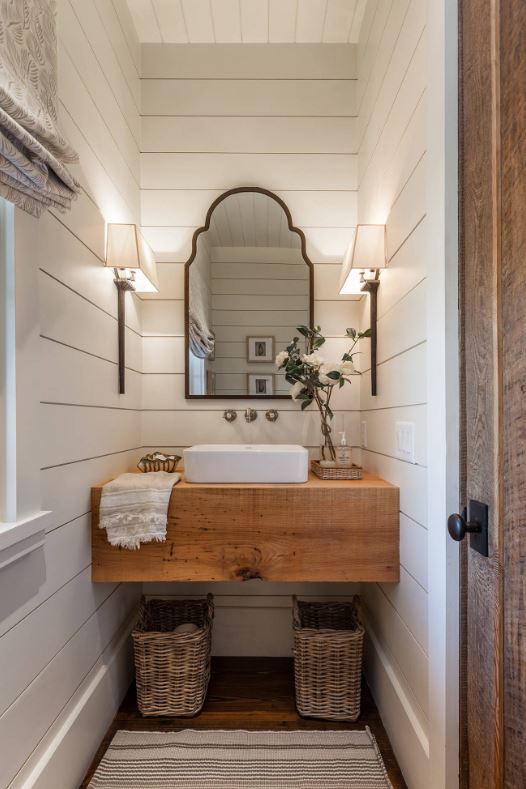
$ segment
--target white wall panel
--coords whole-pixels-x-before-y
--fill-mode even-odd
[[[426,293],[425,282],[421,282],[389,310],[381,315],[378,321],[379,332],[378,353],[378,362],[381,363],[386,360],[394,357],[426,340]]]
[[[399,584],[380,584],[381,588],[385,593],[414,637],[427,654],[428,636],[428,626],[427,593],[405,569],[401,566],[400,580]]]
[[[48,535],[44,546],[3,569],[0,575],[0,632],[1,636],[14,626],[76,575],[91,565],[90,523],[88,515],[84,515],[63,526],[54,529]],[[11,659],[17,658],[12,655]]]
[[[362,448],[362,455],[365,468],[370,471],[400,487],[400,508],[402,512],[425,527],[427,520],[427,471],[425,467],[413,464],[370,450]]]
[[[209,443],[211,435],[215,443],[297,443],[312,447],[318,446],[320,442],[319,415],[312,409],[302,414],[299,409],[282,414],[277,424],[272,424],[263,418],[263,408],[256,422],[248,424],[241,416],[233,423],[229,424],[223,419],[220,411],[200,411],[199,420],[190,420],[186,411],[146,411],[143,415],[143,426],[142,445],[190,446],[201,443]],[[359,418],[357,413],[348,412],[338,415],[338,428],[348,432],[349,443],[355,446],[359,445]]]
[[[378,383],[378,391],[377,396],[373,398],[370,393],[370,388],[365,376],[362,378],[361,401],[361,406],[364,411],[369,411],[374,409],[398,407],[426,403],[427,384],[425,372],[426,350],[426,344],[422,343],[378,365],[377,369]]]
[[[409,518],[405,515],[401,513],[400,524],[401,533],[400,538],[400,545],[401,561],[405,568],[426,591],[428,575],[426,562],[422,562],[422,556],[427,555],[427,530],[419,524]]]
[[[242,185],[262,186],[273,191],[294,189],[303,190],[330,190],[341,189],[345,191],[355,189],[357,184],[356,169],[356,156],[344,154],[292,154],[288,155],[268,154],[210,154],[144,153],[142,157],[142,186],[147,189],[187,189],[191,188],[227,190]]]
[[[116,362],[80,352],[76,349],[45,338],[41,338],[39,359],[41,387],[40,391],[41,401],[46,402],[109,407],[114,408],[132,408],[139,409],[141,405],[141,375],[134,370],[126,370],[126,394],[118,395],[118,367]]]
[[[314,44],[299,45],[293,47],[275,42],[267,47],[249,46],[237,48],[227,44],[203,45],[197,47],[168,44],[161,48],[146,43],[142,48],[142,75],[144,79],[236,79],[241,74],[248,80],[261,79],[356,79],[355,47],[346,45],[321,46]]]
[[[395,0],[391,3],[382,3],[382,14],[387,14],[384,27],[375,24],[374,36],[370,43],[370,52],[375,54],[374,59],[364,64],[365,67],[369,66],[367,82],[365,87],[365,81],[361,81],[358,87],[360,95],[360,108],[358,122],[359,136],[360,142],[363,142],[364,135],[371,115],[378,100],[378,96],[384,85],[384,81],[388,79],[388,74],[391,70],[391,65],[393,54],[398,42],[398,37],[410,4],[410,0]],[[375,48],[377,34],[382,37]]]
[[[157,263],[157,273],[159,284],[159,293],[140,294],[141,304],[148,300],[180,299],[184,299],[184,265],[181,263],[165,263],[161,264]]]
[[[43,508],[54,512],[55,523],[66,524],[78,517],[89,513],[91,508],[91,487],[108,481],[119,474],[134,469],[138,460],[144,454],[139,447],[130,446],[127,450],[106,455],[99,456],[81,461],[57,465],[41,471],[42,503]]]
[[[122,451],[138,445],[138,413],[136,409],[53,405],[42,403],[41,460],[42,468],[106,454]]]
[[[137,213],[139,176],[138,163],[133,162],[128,158],[131,153],[129,149],[126,156],[126,146],[116,131],[108,127],[104,114],[99,114],[96,102],[82,82],[73,62],[64,49],[59,62],[59,76],[61,87],[60,101],[67,114],[73,121],[75,125],[125,203],[130,213]],[[86,175],[89,184],[91,178]],[[85,132],[89,128],[89,135]],[[133,149],[133,142],[129,145]]]
[[[394,608],[389,598],[378,584],[362,585],[362,597],[369,621],[385,649],[389,652],[397,668],[397,672],[404,684],[404,688],[407,694],[414,699],[414,705],[423,724],[427,725],[428,710],[427,669],[427,656]]]
[[[118,26],[110,13],[105,13],[105,20],[101,16],[101,7],[95,3],[86,3],[81,0],[60,0],[58,17],[61,27],[59,34],[62,39],[62,45],[73,59],[80,58],[84,65],[81,76],[89,90],[90,94],[104,114],[106,122],[112,135],[118,134],[120,139],[128,143],[123,152],[130,163],[135,162],[138,166],[138,146],[140,135],[139,105],[134,90],[137,86],[137,74],[128,66],[124,80],[120,59],[117,55],[117,48],[123,52],[117,32]],[[106,27],[108,21],[110,25],[111,37]],[[131,132],[132,139],[128,140]]]
[[[162,300],[145,300],[142,304],[142,330],[143,336],[167,335],[178,336],[184,336],[184,302],[180,297],[175,300],[170,299]]]
[[[415,427],[415,463],[421,466],[426,466],[427,462],[426,438],[426,422],[427,414],[425,405],[381,408],[361,412],[361,420],[367,425],[367,448],[371,451],[378,452],[396,458],[396,439],[395,430],[397,422],[412,422]]]
[[[6,633],[2,640],[2,649],[0,653],[0,670],[2,674],[2,684],[0,688],[0,717],[37,675],[45,664],[50,662],[79,627],[79,623],[83,623],[101,606],[116,587],[116,584],[99,584],[95,585],[91,583],[91,568],[87,568],[74,578],[34,611]],[[33,642],[38,633],[39,648],[35,651]],[[11,656],[18,656],[15,662]]]
[[[148,239],[162,261],[183,261],[189,256],[192,233],[202,224],[206,209],[220,192],[244,184],[262,186],[279,193],[289,206],[295,224],[306,233],[308,254],[315,263],[340,262],[355,227],[357,177],[354,94],[355,86],[354,47],[334,44],[321,47],[299,44],[293,49],[270,45],[262,52],[260,47],[247,45],[240,49],[226,45],[163,47],[159,52],[146,45],[144,51],[143,112],[155,116],[143,118],[142,189],[143,222]]]
[[[371,629],[366,652],[366,673],[408,785],[416,788],[428,784],[426,774],[429,749],[429,688],[428,655],[429,636],[427,584],[427,463],[428,416],[427,345],[427,236],[426,211],[430,172],[426,169],[427,130],[426,125],[426,43],[425,39],[426,3],[422,0],[394,0],[388,3],[379,1],[366,8],[358,50],[358,80],[356,96],[358,108],[359,170],[358,221],[386,223],[389,267],[382,272],[378,300],[378,396],[370,395],[370,355],[366,347],[361,362],[366,372],[361,381],[361,421],[366,424],[367,446],[361,450],[365,467],[400,486],[401,532],[401,580],[399,585],[362,585],[367,621]],[[415,433],[415,464],[397,458],[396,422],[413,422]]]
[[[116,361],[118,357],[117,340],[117,319],[97,305],[87,300],[78,292],[73,291],[51,276],[40,271],[39,288],[41,312],[41,332],[44,336],[112,361]],[[131,369],[140,370],[141,340],[140,334],[126,327],[127,364]],[[107,287],[114,288],[110,280]]]
[[[117,632],[56,718],[54,726],[46,732],[31,755],[10,785],[10,789],[27,789],[34,786],[43,789],[78,786],[83,779],[92,760],[91,754],[96,751],[114,717],[116,700],[123,697],[133,678],[133,646],[129,636],[133,621],[131,617],[126,624]],[[57,730],[61,736],[57,737]]]
[[[254,80],[240,79],[218,80],[151,79],[144,82],[142,90],[142,115],[224,116],[321,116],[353,116],[355,80]]]
[[[198,116],[168,115],[143,116],[142,123],[142,152],[152,152],[205,153],[211,151],[222,153],[326,153],[337,150],[343,153],[357,153],[357,146],[355,129],[356,121],[355,117],[249,117],[225,117],[221,115],[203,118]],[[178,112],[182,112],[182,108],[178,107]]]
[[[5,787],[14,776],[25,759],[27,751],[32,752],[49,727],[49,719],[54,720],[73,694],[82,680],[90,670],[118,630],[121,623],[127,619],[134,601],[130,588],[121,584],[107,600],[87,621],[0,718],[0,736],[3,746],[3,757],[0,763],[0,780]],[[31,721],[31,726],[26,725]]]
[[[105,252],[105,229],[101,219],[100,211],[94,199],[86,190],[84,185],[80,195],[72,202],[71,210],[64,214],[55,209],[49,211],[41,217],[42,225],[48,225],[53,221],[70,230],[72,235],[86,246],[98,259],[102,266]],[[76,165],[71,165],[75,177],[81,178],[80,166]],[[68,243],[67,234],[63,234],[61,243]]]
[[[27,269],[29,253],[36,271],[31,291],[39,293],[39,328],[42,335],[31,366],[38,383],[31,392],[41,416],[27,446],[40,463],[40,508],[52,510],[44,545],[0,572],[0,671],[4,680],[0,697],[0,737],[2,748],[0,785],[6,786],[23,766],[46,764],[46,775],[60,776],[60,785],[73,775],[71,786],[79,784],[81,771],[91,760],[99,740],[97,727],[78,739],[78,723],[88,708],[106,724],[117,708],[129,677],[130,653],[120,655],[121,679],[109,670],[104,677],[105,699],[89,683],[61,719],[68,704],[127,618],[138,597],[137,587],[91,584],[90,486],[130,468],[136,461],[140,422],[138,409],[141,398],[140,374],[128,372],[129,391],[123,399],[117,395],[116,292],[110,271],[103,269],[105,221],[139,220],[139,55],[137,39],[124,1],[86,3],[62,0],[58,4],[59,115],[64,132],[81,157],[71,170],[84,189],[68,213],[48,212],[37,222],[18,212],[16,221],[24,242],[18,249],[17,266]],[[140,369],[142,354],[137,298],[128,298],[128,362]],[[19,787],[43,786],[38,770],[13,779]],[[74,749],[62,747],[67,732]]]
[[[110,4],[105,0],[95,0],[95,5],[114,49],[115,55],[137,109],[140,109],[140,76],[139,72],[140,58],[140,53],[134,29],[127,29],[126,21],[131,21],[127,9],[122,9],[122,0],[113,0]],[[125,91],[127,86],[122,86],[118,90]],[[117,81],[115,87],[121,83]]]

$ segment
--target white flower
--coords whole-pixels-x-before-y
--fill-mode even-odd
[[[275,361],[275,363],[278,368],[279,369],[285,365],[289,358],[289,355],[287,351],[282,351],[277,354]]]
[[[302,361],[306,364],[314,368],[320,368],[324,363],[324,358],[315,352],[310,354],[304,354],[302,357]]]
[[[352,361],[345,361],[340,364],[340,370],[341,374],[346,376],[349,375],[353,374],[355,370],[354,365]]]
[[[337,383],[337,379],[330,378],[328,375],[331,372],[341,372],[341,364],[338,362],[328,362],[321,365],[319,372],[319,378],[320,382],[324,385],[333,385]]]
[[[305,385],[302,382],[298,381],[290,388],[289,393],[293,400],[297,400],[298,396],[306,389]]]

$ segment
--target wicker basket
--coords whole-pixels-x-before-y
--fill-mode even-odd
[[[364,630],[358,618],[358,596],[352,602],[340,603],[310,602],[298,601],[295,596],[293,600],[294,664],[297,709],[301,716],[335,720],[355,721],[360,714],[361,676]]]
[[[363,475],[362,471],[362,467],[353,464],[351,467],[329,467],[323,466],[316,460],[311,461],[311,469],[315,475],[324,480],[357,480],[362,479]]]
[[[210,677],[210,661],[212,622],[214,614],[213,598],[210,593],[205,600],[170,600],[154,599],[146,601],[143,596],[140,606],[138,623],[132,633],[134,645],[138,707],[143,716],[193,716],[201,710],[205,700]],[[181,624],[191,622],[200,628],[192,633],[173,633],[174,629]]]
[[[157,451],[146,455],[141,458],[136,467],[141,471],[145,473],[163,471],[170,473],[174,473],[181,458],[181,456],[175,455],[166,455],[163,453]]]

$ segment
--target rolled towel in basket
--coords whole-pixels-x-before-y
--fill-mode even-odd
[[[169,502],[172,488],[180,479],[180,474],[161,471],[146,474],[128,473],[121,475],[103,487],[100,504],[99,526],[106,530],[108,540],[111,545],[129,549],[138,549],[141,543],[166,540],[166,532]]]

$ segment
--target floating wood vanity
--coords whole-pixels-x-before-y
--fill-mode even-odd
[[[99,582],[136,581],[243,581],[256,578],[267,581],[374,581],[399,582],[399,488],[367,473],[362,480],[344,481],[324,481],[312,476],[306,484],[190,484],[183,480],[174,487],[170,501],[166,542],[144,544],[136,552],[113,547],[107,541],[105,531],[98,528],[102,485],[92,488],[92,579]]]

